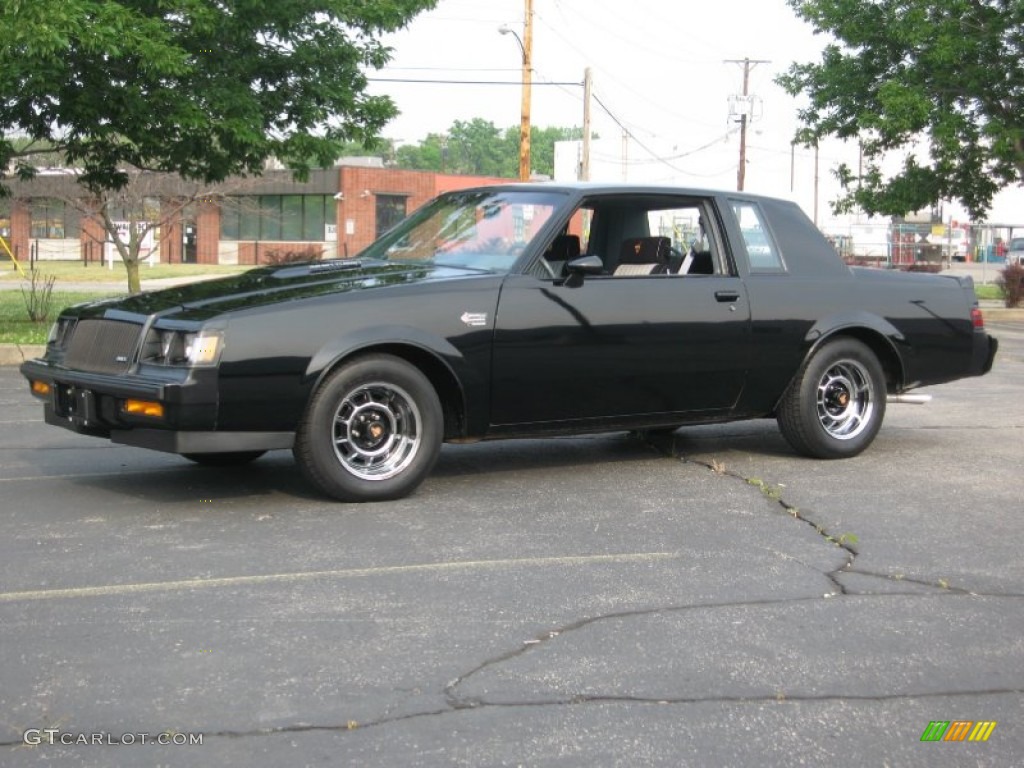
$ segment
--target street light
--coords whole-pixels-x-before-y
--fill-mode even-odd
[[[520,142],[519,178],[523,181],[529,180],[531,175],[530,148],[530,117],[532,72],[531,61],[532,39],[532,0],[526,0],[526,19],[524,27],[525,41],[512,29],[507,25],[502,25],[498,30],[501,35],[512,34],[520,48],[522,56],[522,92]]]

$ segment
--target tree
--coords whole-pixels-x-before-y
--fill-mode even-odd
[[[416,146],[406,145],[399,147],[394,155],[398,167],[417,170],[514,178],[518,178],[520,126],[514,126],[501,131],[491,121],[475,118],[467,122],[456,120],[445,134],[430,134]],[[580,128],[544,127],[532,126],[531,131],[531,149],[532,171],[552,177],[554,170],[554,145],[556,141],[579,139],[583,133]]]
[[[391,53],[377,38],[404,25],[418,12],[436,6],[436,0],[379,0],[372,3],[343,0],[277,0],[273,2],[180,0],[5,0],[0,9],[0,191],[9,168],[24,179],[34,174],[34,152],[57,152],[81,172],[77,180],[97,199],[126,186],[135,170],[168,172],[196,182],[215,183],[234,175],[258,174],[272,156],[289,166],[302,178],[310,168],[330,165],[349,141],[369,144],[398,110],[388,97],[367,95],[364,68],[381,68]]]
[[[859,207],[870,213],[900,215],[925,208],[945,199],[961,201],[973,218],[984,218],[998,189],[1024,180],[1024,4],[1016,0],[788,0],[790,6],[818,32],[831,35],[836,41],[826,46],[820,63],[793,64],[777,81],[792,95],[805,94],[809,104],[798,113],[803,126],[797,139],[809,145],[827,136],[860,141],[865,163],[860,173],[843,164],[837,171],[845,193],[835,206],[838,212]],[[881,168],[886,154],[909,149],[900,170],[887,179]]]
[[[13,182],[16,198],[60,203],[65,209],[75,211],[82,224],[82,234],[91,245],[94,253],[102,255],[107,244],[111,244],[125,267],[129,293],[140,292],[140,265],[151,253],[144,246],[153,241],[153,236],[159,231],[164,238],[170,236],[185,211],[215,201],[223,209],[234,204],[240,194],[251,195],[261,187],[262,181],[251,177],[234,177],[222,183],[206,184],[185,180],[174,174],[134,171],[129,172],[127,182],[116,190],[99,190],[83,195],[80,185],[75,182],[73,171],[38,174],[27,180]]]

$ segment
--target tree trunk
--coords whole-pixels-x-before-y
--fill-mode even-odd
[[[128,281],[128,289],[130,294],[137,294],[141,292],[141,285],[139,267],[139,262],[136,260],[125,260],[124,265],[127,273]]]

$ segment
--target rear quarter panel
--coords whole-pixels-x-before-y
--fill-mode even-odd
[[[815,226],[794,203],[763,198],[757,202],[765,216],[765,223],[787,266],[784,273],[759,273],[751,270],[736,222],[727,216],[726,228],[738,269],[747,286],[751,306],[752,338],[751,366],[739,415],[769,414],[808,355],[833,335],[847,333],[869,339],[899,364],[891,366],[892,386],[899,389],[951,380],[970,374],[975,332],[969,315],[974,293],[955,277],[847,267]]]

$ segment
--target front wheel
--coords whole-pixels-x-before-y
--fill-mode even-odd
[[[783,398],[776,417],[782,434],[795,450],[810,457],[828,459],[852,457],[866,449],[875,438],[883,420],[886,406],[886,389],[884,371],[875,354],[863,343],[849,337],[825,343],[803,367]]]
[[[396,499],[411,493],[432,469],[439,455],[443,432],[443,415],[439,399],[431,383],[422,372],[403,360],[389,355],[373,355],[357,359],[340,367],[325,380],[313,395],[297,432],[293,453],[300,467],[309,480],[328,496],[344,501],[358,502]]]

